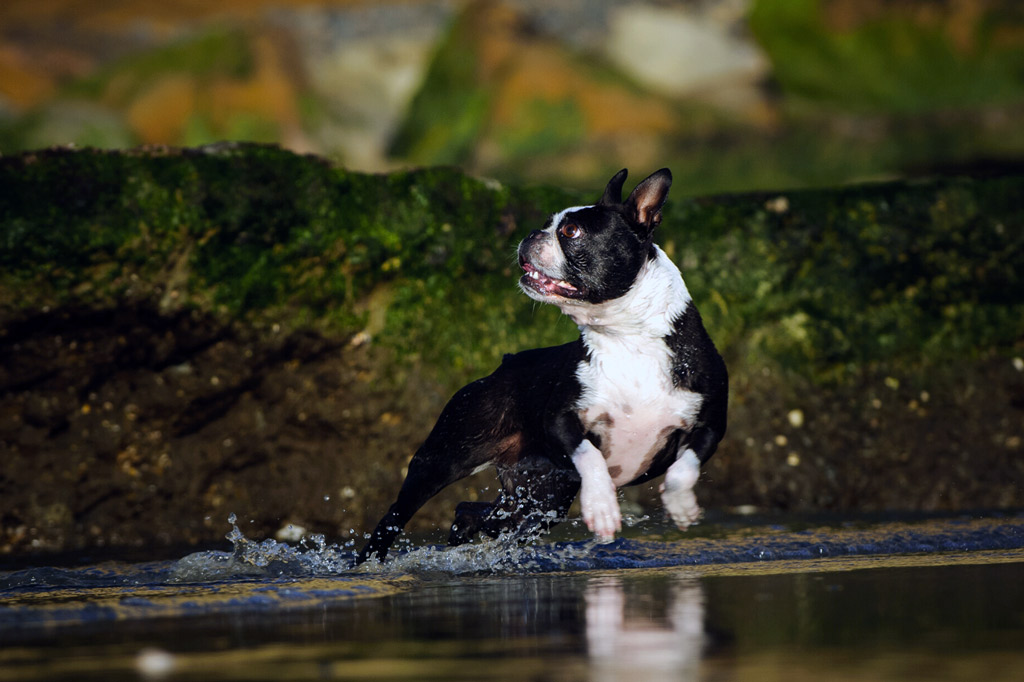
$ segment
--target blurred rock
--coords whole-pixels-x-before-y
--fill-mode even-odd
[[[485,1],[469,3],[441,44],[390,150],[394,155],[421,163],[461,163],[488,173],[510,168],[539,179],[583,179],[605,170],[610,157],[620,156],[626,149],[635,163],[650,165],[662,150],[665,139],[687,123],[670,101],[659,95],[643,91],[606,64],[573,51],[556,36],[537,33],[530,17],[509,4]]]
[[[640,82],[655,90],[674,97],[696,96],[745,115],[762,106],[762,83],[770,74],[770,64],[746,26],[748,0],[734,0],[670,5],[626,4],[615,9],[611,17],[606,52],[614,63]]]
[[[1024,79],[1018,66],[1024,58],[1024,19],[1013,0],[966,0],[962,2],[814,0],[779,2],[744,0],[573,0],[555,3],[538,0],[388,0],[231,0],[205,5],[173,0],[155,5],[136,0],[68,5],[61,0],[10,0],[0,5],[0,151],[7,153],[41,145],[82,142],[60,129],[36,127],[40,112],[90,102],[107,108],[125,121],[135,142],[196,145],[222,140],[279,142],[297,151],[319,153],[365,171],[380,171],[411,164],[450,163],[511,181],[550,181],[579,186],[598,184],[623,165],[670,165],[679,170],[677,185],[694,194],[768,187],[827,186],[845,182],[908,176],[965,167],[1018,165],[1024,156],[1024,129],[1014,124],[1024,112]]]
[[[317,147],[355,168],[382,169],[394,164],[387,156],[387,147],[413,95],[419,87],[438,39],[452,15],[451,3],[443,2],[356,5],[343,9],[311,7],[276,15],[275,19],[297,36],[296,45],[312,90],[324,107],[324,114],[309,125],[310,134],[315,138]]]

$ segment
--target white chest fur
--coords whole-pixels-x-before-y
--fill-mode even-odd
[[[584,428],[600,438],[599,448],[605,459],[609,473],[616,486],[624,485],[646,471],[673,431],[691,427],[703,401],[699,394],[673,387],[671,377],[671,357],[662,339],[649,339],[642,343],[635,340],[592,336],[588,344],[591,350],[590,361],[581,363],[577,371],[577,377],[583,387],[579,408]]]
[[[562,309],[579,323],[590,357],[579,365],[576,374],[582,388],[578,409],[584,428],[598,436],[609,474],[616,486],[624,485],[646,471],[673,431],[691,428],[703,398],[698,394],[674,387],[672,380],[672,356],[664,340],[672,331],[672,324],[685,310],[690,298],[678,269],[659,248],[655,256],[639,275],[633,288],[623,297],[583,311]]]

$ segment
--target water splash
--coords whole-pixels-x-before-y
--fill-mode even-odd
[[[591,539],[552,542],[552,535],[526,541],[513,532],[455,547],[435,545],[397,545],[384,563],[373,559],[355,568],[355,540],[342,546],[329,544],[322,535],[306,536],[296,546],[270,539],[258,541],[247,538],[231,515],[232,530],[226,536],[233,546],[232,552],[199,552],[177,561],[170,574],[173,582],[198,582],[249,578],[264,579],[366,575],[411,575],[420,577],[516,574],[600,569],[698,566],[865,555],[898,554],[1020,548],[1024,545],[1023,518],[945,520],[912,524],[880,524],[866,529],[840,528],[787,532],[779,528],[751,528],[731,536],[701,537],[670,530],[659,535],[649,524],[633,523],[637,537],[622,537],[603,545]],[[579,532],[570,521],[568,536]]]
[[[324,537],[318,534],[303,537],[297,546],[269,539],[258,542],[247,538],[237,525],[237,517],[232,513],[227,520],[233,527],[225,536],[233,545],[232,552],[208,551],[191,554],[176,562],[171,573],[171,582],[202,582],[243,578],[270,578],[336,576],[348,571],[355,559],[355,552],[348,546],[328,545]]]
[[[523,544],[515,533],[503,533],[494,539],[485,539],[455,547],[437,546],[421,546],[398,552],[382,563],[372,558],[355,570],[362,572],[386,574],[404,573],[425,576],[445,574],[454,576],[516,574],[550,572],[566,568],[589,554],[599,543],[594,540],[549,544]]]
[[[372,559],[354,569],[356,555],[354,539],[341,546],[327,543],[323,535],[304,536],[296,546],[271,539],[258,541],[245,537],[233,513],[228,519],[232,529],[224,536],[232,543],[232,551],[207,551],[191,554],[174,563],[170,578],[170,582],[187,583],[251,578],[262,579],[339,576],[352,573],[390,575],[400,574],[431,575],[517,574],[558,570],[580,560],[598,545],[595,541],[570,542],[551,545],[526,543],[516,532],[503,533],[494,539],[484,539],[456,547],[433,545],[412,546],[402,550],[398,545],[385,562]]]

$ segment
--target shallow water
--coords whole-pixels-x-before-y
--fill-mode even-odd
[[[990,515],[982,518],[771,524],[732,519],[706,524],[688,535],[643,522],[611,545],[594,545],[570,527],[561,538],[523,548],[492,542],[452,549],[425,546],[408,549],[387,565],[348,570],[353,551],[312,541],[301,547],[249,541],[232,529],[233,551],[195,553],[176,561],[100,564],[74,568],[32,567],[0,574],[0,679],[304,680],[308,679],[493,680],[1024,680],[1024,515]]]

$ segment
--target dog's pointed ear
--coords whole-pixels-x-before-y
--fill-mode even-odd
[[[645,232],[641,237],[646,238],[661,221],[661,210],[667,198],[668,192],[672,182],[672,174],[667,167],[655,172],[636,186],[625,203],[627,214],[638,226],[644,228]]]
[[[598,205],[611,206],[616,206],[622,203],[621,195],[623,186],[628,174],[628,170],[624,168],[614,175],[608,183],[600,200]]]

